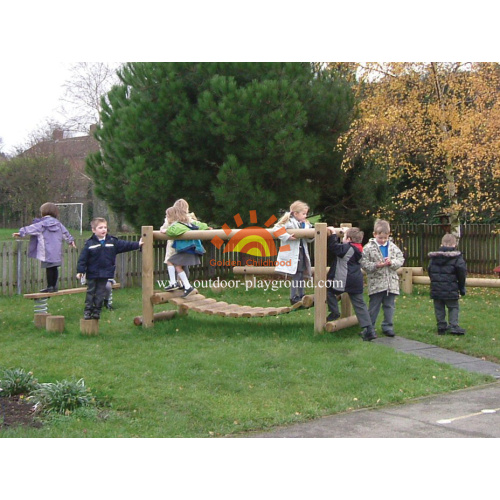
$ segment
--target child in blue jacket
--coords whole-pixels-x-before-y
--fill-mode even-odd
[[[84,319],[100,319],[100,315],[104,300],[106,299],[107,293],[106,287],[109,280],[114,278],[116,267],[115,263],[117,254],[134,250],[138,250],[143,244],[142,238],[138,241],[126,241],[107,234],[107,221],[103,218],[96,218],[92,220],[91,225],[93,236],[87,240],[78,260],[77,269],[77,278],[80,279],[85,275],[87,283],[87,290],[84,313]]]

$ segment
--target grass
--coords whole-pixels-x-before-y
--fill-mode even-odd
[[[133,324],[133,317],[141,314],[141,289],[124,289],[114,293],[115,311],[103,311],[99,337],[84,337],[78,331],[84,300],[82,295],[71,295],[50,299],[50,312],[66,316],[66,330],[61,334],[36,329],[33,324],[33,303],[21,297],[0,297],[0,367],[31,370],[40,383],[84,379],[86,385],[104,406],[101,412],[84,411],[68,417],[54,417],[39,429],[18,428],[0,432],[1,437],[214,437],[232,435],[300,422],[340,412],[400,403],[417,397],[446,392],[489,382],[492,378],[463,371],[436,362],[397,352],[386,346],[362,342],[355,327],[333,334],[313,335],[313,310],[304,310],[276,317],[245,319],[224,318],[193,313],[144,329]],[[432,305],[424,288],[416,288],[415,294],[399,297],[396,308],[397,334],[493,360],[500,360],[500,349],[494,325],[498,325],[500,294],[496,291],[471,291],[462,303],[462,326],[468,329],[466,337],[436,336]],[[216,298],[230,302],[254,305],[282,305],[288,302],[286,291],[226,290]]]

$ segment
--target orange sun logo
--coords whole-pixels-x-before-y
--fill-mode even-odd
[[[242,229],[228,241],[223,253],[233,252],[240,252],[249,254],[258,257],[267,257],[277,255],[276,246],[272,237],[266,229],[258,226],[250,226]],[[220,249],[224,242],[220,237],[216,236],[210,242]],[[257,223],[257,212],[254,210],[249,211],[250,217],[250,221],[253,225]],[[265,225],[267,228],[273,225],[278,219],[273,215],[266,221]],[[240,214],[235,214],[234,219],[238,228],[243,224]],[[286,232],[285,228],[283,227],[271,234],[277,237]],[[221,227],[228,236],[232,231],[226,223]],[[289,249],[289,244],[280,249],[285,250]]]

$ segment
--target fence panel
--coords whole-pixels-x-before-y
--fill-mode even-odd
[[[500,264],[500,225],[490,224],[468,224],[461,227],[461,236],[459,244],[459,248],[462,252],[467,263],[468,271],[475,274],[491,274],[493,269]],[[441,245],[441,238],[446,233],[442,225],[416,224],[395,224],[392,228],[395,243],[401,248],[406,258],[405,265],[421,267],[427,269],[429,261],[428,253],[437,250]]]

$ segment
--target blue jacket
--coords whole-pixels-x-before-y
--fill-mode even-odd
[[[86,274],[87,279],[107,278],[108,279],[114,278],[116,267],[115,263],[117,254],[139,249],[139,241],[129,241],[121,240],[107,234],[103,246],[95,234],[86,241],[78,260],[77,269],[77,273],[81,273]]]

